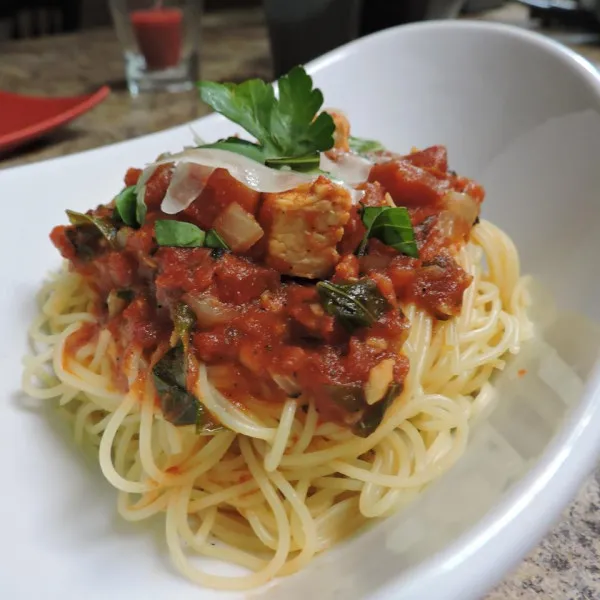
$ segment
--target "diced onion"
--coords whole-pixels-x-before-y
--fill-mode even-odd
[[[446,208],[455,215],[465,221],[470,226],[473,224],[480,212],[479,205],[472,197],[467,194],[454,191],[451,191],[444,196],[443,201]]]
[[[219,301],[218,299],[208,294],[197,296],[190,294],[185,294],[183,299],[189,306],[196,315],[197,323],[202,327],[210,327],[227,322],[234,318],[237,314],[236,310],[232,307]]]
[[[245,210],[236,202],[232,202],[224,211],[220,213],[213,225],[215,229],[234,252],[244,252],[254,245],[264,235],[264,231],[253,216]]]
[[[132,230],[128,227],[122,227],[117,233],[115,239],[115,243],[118,249],[124,249],[126,246],[128,238]]]
[[[107,300],[107,305],[109,318],[111,318],[122,312],[126,305],[126,301],[118,296],[116,291],[112,290],[108,295]]]

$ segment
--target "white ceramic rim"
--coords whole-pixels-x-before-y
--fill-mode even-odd
[[[382,586],[371,596],[372,600],[389,600],[403,598],[477,599],[490,589],[540,541],[594,467],[600,451],[600,364],[597,364],[578,405],[574,407],[561,428],[531,471],[472,529],[458,538],[445,549],[398,578]],[[406,30],[423,31],[440,30],[480,30],[520,39],[552,55],[558,60],[566,63],[585,80],[596,93],[600,113],[600,72],[585,58],[563,45],[541,34],[506,24],[468,21],[431,21],[399,26]],[[313,61],[306,67],[310,74],[342,59],[361,41],[356,40]],[[394,36],[398,26],[372,35],[371,38]]]
[[[444,550],[380,588],[370,597],[374,600],[436,598],[468,600],[479,598],[502,578],[507,571],[518,564],[529,550],[538,542],[574,495],[584,479],[592,470],[600,453],[600,376],[600,365],[597,364],[579,403],[566,418],[562,427],[531,471],[471,530],[458,538]],[[370,39],[394,36],[399,28],[418,31],[455,29],[459,31],[476,30],[498,33],[524,41],[552,55],[558,60],[567,64],[587,82],[597,95],[600,113],[600,72],[583,57],[565,46],[540,34],[510,25],[476,21],[450,21],[421,22],[392,28],[370,35]],[[307,72],[314,73],[356,51],[355,47],[366,39],[361,38],[334,50],[307,64]],[[146,139],[164,135],[194,124],[194,121],[141,137]],[[214,114],[202,117],[203,122],[224,118]],[[102,150],[132,142],[127,140],[105,146]],[[73,157],[68,155],[43,162],[52,162]],[[31,163],[9,169],[31,168]],[[85,154],[101,149],[93,148],[77,154]]]

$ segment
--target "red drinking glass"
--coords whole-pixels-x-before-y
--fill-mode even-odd
[[[123,46],[127,83],[133,96],[145,91],[184,91],[192,88],[198,78],[198,56],[200,40],[201,0],[110,0],[110,7],[118,38]]]

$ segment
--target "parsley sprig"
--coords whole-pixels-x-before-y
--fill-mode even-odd
[[[257,140],[256,144],[230,137],[209,146],[215,148],[220,148],[236,152],[273,167],[305,170],[319,167],[319,153],[333,148],[335,125],[333,119],[327,112],[318,113],[323,104],[323,93],[313,86],[312,79],[301,66],[297,66],[279,80],[279,98],[275,97],[274,89],[270,84],[258,79],[252,79],[239,84],[202,81],[198,85],[201,99],[216,111],[243,128]]]

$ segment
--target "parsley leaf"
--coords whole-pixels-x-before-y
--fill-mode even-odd
[[[266,159],[265,164],[268,166],[279,169],[286,168],[301,172],[311,172],[316,170],[319,168],[320,160],[319,152],[317,152],[304,156],[289,158],[291,157],[275,158]]]
[[[198,83],[201,99],[216,111],[243,128],[260,142],[270,154],[278,150],[271,146],[270,125],[271,112],[275,103],[275,99],[273,87],[258,79],[251,79],[239,84],[202,81]]]
[[[372,140],[350,136],[349,139],[349,145],[351,150],[358,154],[367,154],[371,152],[380,151],[385,150],[384,146],[379,142],[375,140]]]
[[[271,116],[270,127],[271,134],[280,151],[279,156],[294,157],[330,149],[334,145],[333,134],[335,130],[335,125],[331,116],[327,113],[322,113],[315,119],[316,115],[323,104],[323,93],[318,89],[313,89],[312,79],[306,72],[303,67],[297,66],[279,80],[279,101],[275,103]]]
[[[307,74],[303,67],[297,66],[279,80],[280,99],[275,98],[273,87],[259,79],[248,80],[240,84],[207,82],[203,81],[198,84],[200,95],[203,101],[216,111],[239,125],[256,138],[264,153],[265,159],[291,159],[307,156],[332,148],[334,144],[333,136],[335,125],[331,116],[326,113],[317,114],[323,103],[323,96],[320,90],[313,88],[312,78]],[[289,160],[284,164],[293,166]]]
[[[265,154],[262,148],[257,144],[235,137],[229,137],[210,144],[201,145],[199,148],[223,150],[236,153],[244,156],[262,164],[265,164]]]

